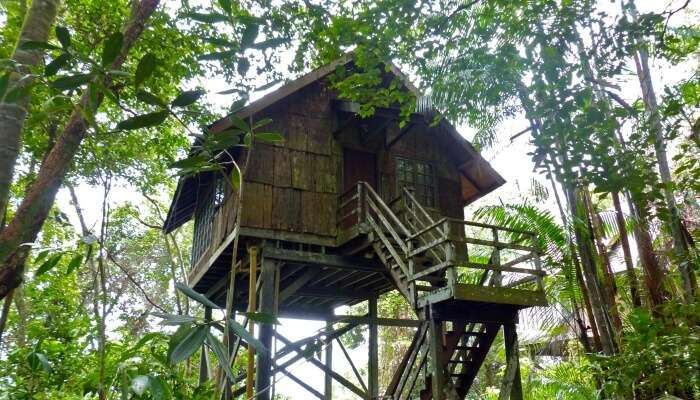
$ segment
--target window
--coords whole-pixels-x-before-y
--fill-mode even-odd
[[[221,176],[217,173],[215,180],[215,185],[213,197],[214,207],[217,208],[223,205],[225,198],[226,186],[227,182],[226,182],[224,177]]]
[[[429,207],[435,207],[435,203],[436,188],[434,170],[431,164],[424,162],[402,158],[396,158],[397,174],[397,183],[400,191],[402,187],[412,188],[414,191],[414,195],[419,202],[424,206]]]

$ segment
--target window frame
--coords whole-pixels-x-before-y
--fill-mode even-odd
[[[401,156],[394,156],[395,166],[395,179],[397,191],[400,194],[403,187],[409,187],[413,189],[413,193],[415,197],[423,207],[436,209],[438,206],[438,199],[437,195],[438,187],[435,165],[429,161]],[[423,171],[420,171],[419,165],[423,167]],[[424,187],[421,191],[417,186]],[[410,175],[410,180],[404,179]],[[405,184],[410,182],[410,186]],[[427,194],[429,188],[430,195]],[[409,170],[408,173],[402,172]],[[402,167],[407,165],[408,168]]]

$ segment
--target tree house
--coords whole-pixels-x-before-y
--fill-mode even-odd
[[[241,164],[248,162],[241,193],[241,215],[236,215],[237,193],[230,192],[219,175],[202,173],[180,179],[164,228],[168,232],[194,218],[192,264],[187,284],[222,306],[231,295],[235,311],[269,312],[281,317],[326,320],[330,327],[313,338],[291,343],[266,323],[259,323],[258,337],[269,349],[273,336],[285,346],[274,354],[258,354],[255,367],[256,399],[270,399],[271,378],[283,373],[309,392],[302,397],[332,398],[331,379],[365,399],[431,399],[464,398],[501,326],[504,330],[509,361],[504,386],[513,398],[520,398],[516,327],[518,309],[546,304],[535,234],[464,220],[464,207],[499,187],[505,181],[444,118],[435,124],[434,113],[414,113],[402,126],[398,108],[379,108],[370,119],[358,117],[359,104],[337,98],[327,78],[342,64],[351,72],[353,62],[348,56],[299,78],[238,111],[236,115],[253,123],[267,117],[275,121],[264,130],[282,134],[286,140],[276,144],[254,143],[251,149],[233,149]],[[359,385],[331,370],[332,342],[357,325],[369,326],[369,360],[367,381],[355,370]],[[380,324],[416,327],[415,337],[383,395],[379,395],[377,329]],[[312,358],[312,363],[327,376],[325,392],[314,388],[288,371],[293,362],[304,358],[303,344],[320,343],[326,351],[326,362]],[[415,311],[416,319],[404,320],[377,317],[377,297],[393,289],[401,293]],[[370,312],[364,316],[335,316],[335,308],[367,301]],[[419,93],[395,67],[383,77],[386,84],[398,79],[405,90]],[[213,135],[231,126],[227,117],[209,127]],[[237,264],[232,266],[232,248],[237,237]],[[231,351],[234,358],[242,344],[239,340]],[[233,290],[228,286],[233,271]]]

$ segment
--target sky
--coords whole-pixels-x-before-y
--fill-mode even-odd
[[[533,178],[537,179],[551,191],[549,183],[545,181],[543,176],[533,173],[533,164],[528,154],[532,149],[527,135],[523,135],[511,143],[507,138],[527,126],[523,118],[515,118],[506,122],[500,127],[501,137],[506,138],[493,148],[485,150],[483,155],[506,180],[506,184],[478,201],[476,206],[492,204],[515,202],[528,192]],[[325,323],[318,321],[305,321],[281,319],[280,333],[292,340],[297,340],[312,334],[323,327]],[[78,196],[82,199],[88,224],[96,224],[99,219],[101,195],[100,191],[87,185],[81,185],[77,187]],[[663,85],[671,83],[679,76],[687,76],[688,65],[684,65],[673,67],[656,63],[652,66],[656,72],[655,83],[659,92]],[[232,98],[215,94],[229,86],[223,79],[210,79],[201,83],[208,92],[207,100],[223,111],[227,108]],[[322,372],[306,362],[293,365],[289,370],[322,392],[324,378]],[[300,387],[282,375],[277,375],[276,391],[295,399],[310,398]],[[128,201],[135,201],[138,197],[129,187],[116,187],[111,194],[111,203],[115,205]],[[618,82],[626,99],[633,100],[640,95],[638,85],[633,76],[626,80]],[[336,346],[334,353],[334,369],[354,382],[351,369]],[[655,0],[638,0],[637,4],[641,12],[653,10],[665,9],[670,2]],[[359,367],[366,366],[367,354],[367,347],[363,345],[349,352]],[[65,210],[71,210],[68,192],[62,188],[57,197],[58,206]],[[556,205],[551,197],[539,205],[558,215]],[[619,3],[605,0],[600,3],[615,14],[619,8]],[[460,126],[459,130],[469,140],[475,132],[467,126]],[[340,385],[336,383],[334,387],[335,393],[334,398],[354,398],[347,393],[340,395]],[[253,93],[252,100],[276,89],[276,87],[264,92]],[[670,3],[674,9],[684,2],[677,0]],[[76,216],[68,212],[70,218],[75,220]],[[698,10],[698,5],[693,3],[694,10]],[[291,54],[284,58],[291,61]],[[691,18],[687,15],[678,18]]]

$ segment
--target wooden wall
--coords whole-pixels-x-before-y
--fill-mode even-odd
[[[256,119],[270,118],[275,122],[261,129],[268,132],[281,133],[285,138],[285,142],[277,144],[255,143],[246,176],[243,197],[243,227],[309,234],[334,238],[336,234],[336,209],[338,190],[339,153],[332,139],[334,120],[330,99],[321,84],[313,84],[256,115]]]
[[[434,167],[437,194],[436,203],[437,207],[431,210],[434,214],[463,219],[463,204],[461,196],[460,175],[455,161],[448,157],[448,144],[442,136],[435,135],[435,131],[424,124],[416,124],[387,149],[386,144],[390,142],[400,134],[401,130],[398,122],[394,122],[375,132],[371,126],[366,129],[362,129],[357,126],[349,126],[341,131],[338,136],[339,145],[358,150],[362,150],[376,153],[378,161],[378,191],[387,203],[399,195],[396,179],[396,156],[427,162]]]
[[[338,196],[343,190],[343,147],[377,153],[378,192],[388,201],[397,195],[394,157],[398,156],[425,161],[432,164],[436,173],[437,208],[431,211],[447,216],[463,218],[463,210],[460,191],[460,176],[454,161],[447,158],[447,144],[425,124],[417,124],[388,150],[386,146],[401,130],[397,121],[390,124],[361,120],[355,123],[345,124],[346,115],[339,119],[332,107],[333,95],[326,91],[322,83],[314,83],[285,99],[281,100],[255,116],[255,120],[269,118],[274,121],[262,130],[283,134],[285,141],[277,144],[256,143],[253,148],[243,187],[243,206],[242,227],[276,232],[302,234],[334,240],[337,234],[336,223]],[[232,229],[234,200],[228,194],[224,206],[218,209],[213,222],[212,248],[216,248]],[[334,137],[333,132],[341,123],[344,127]]]

